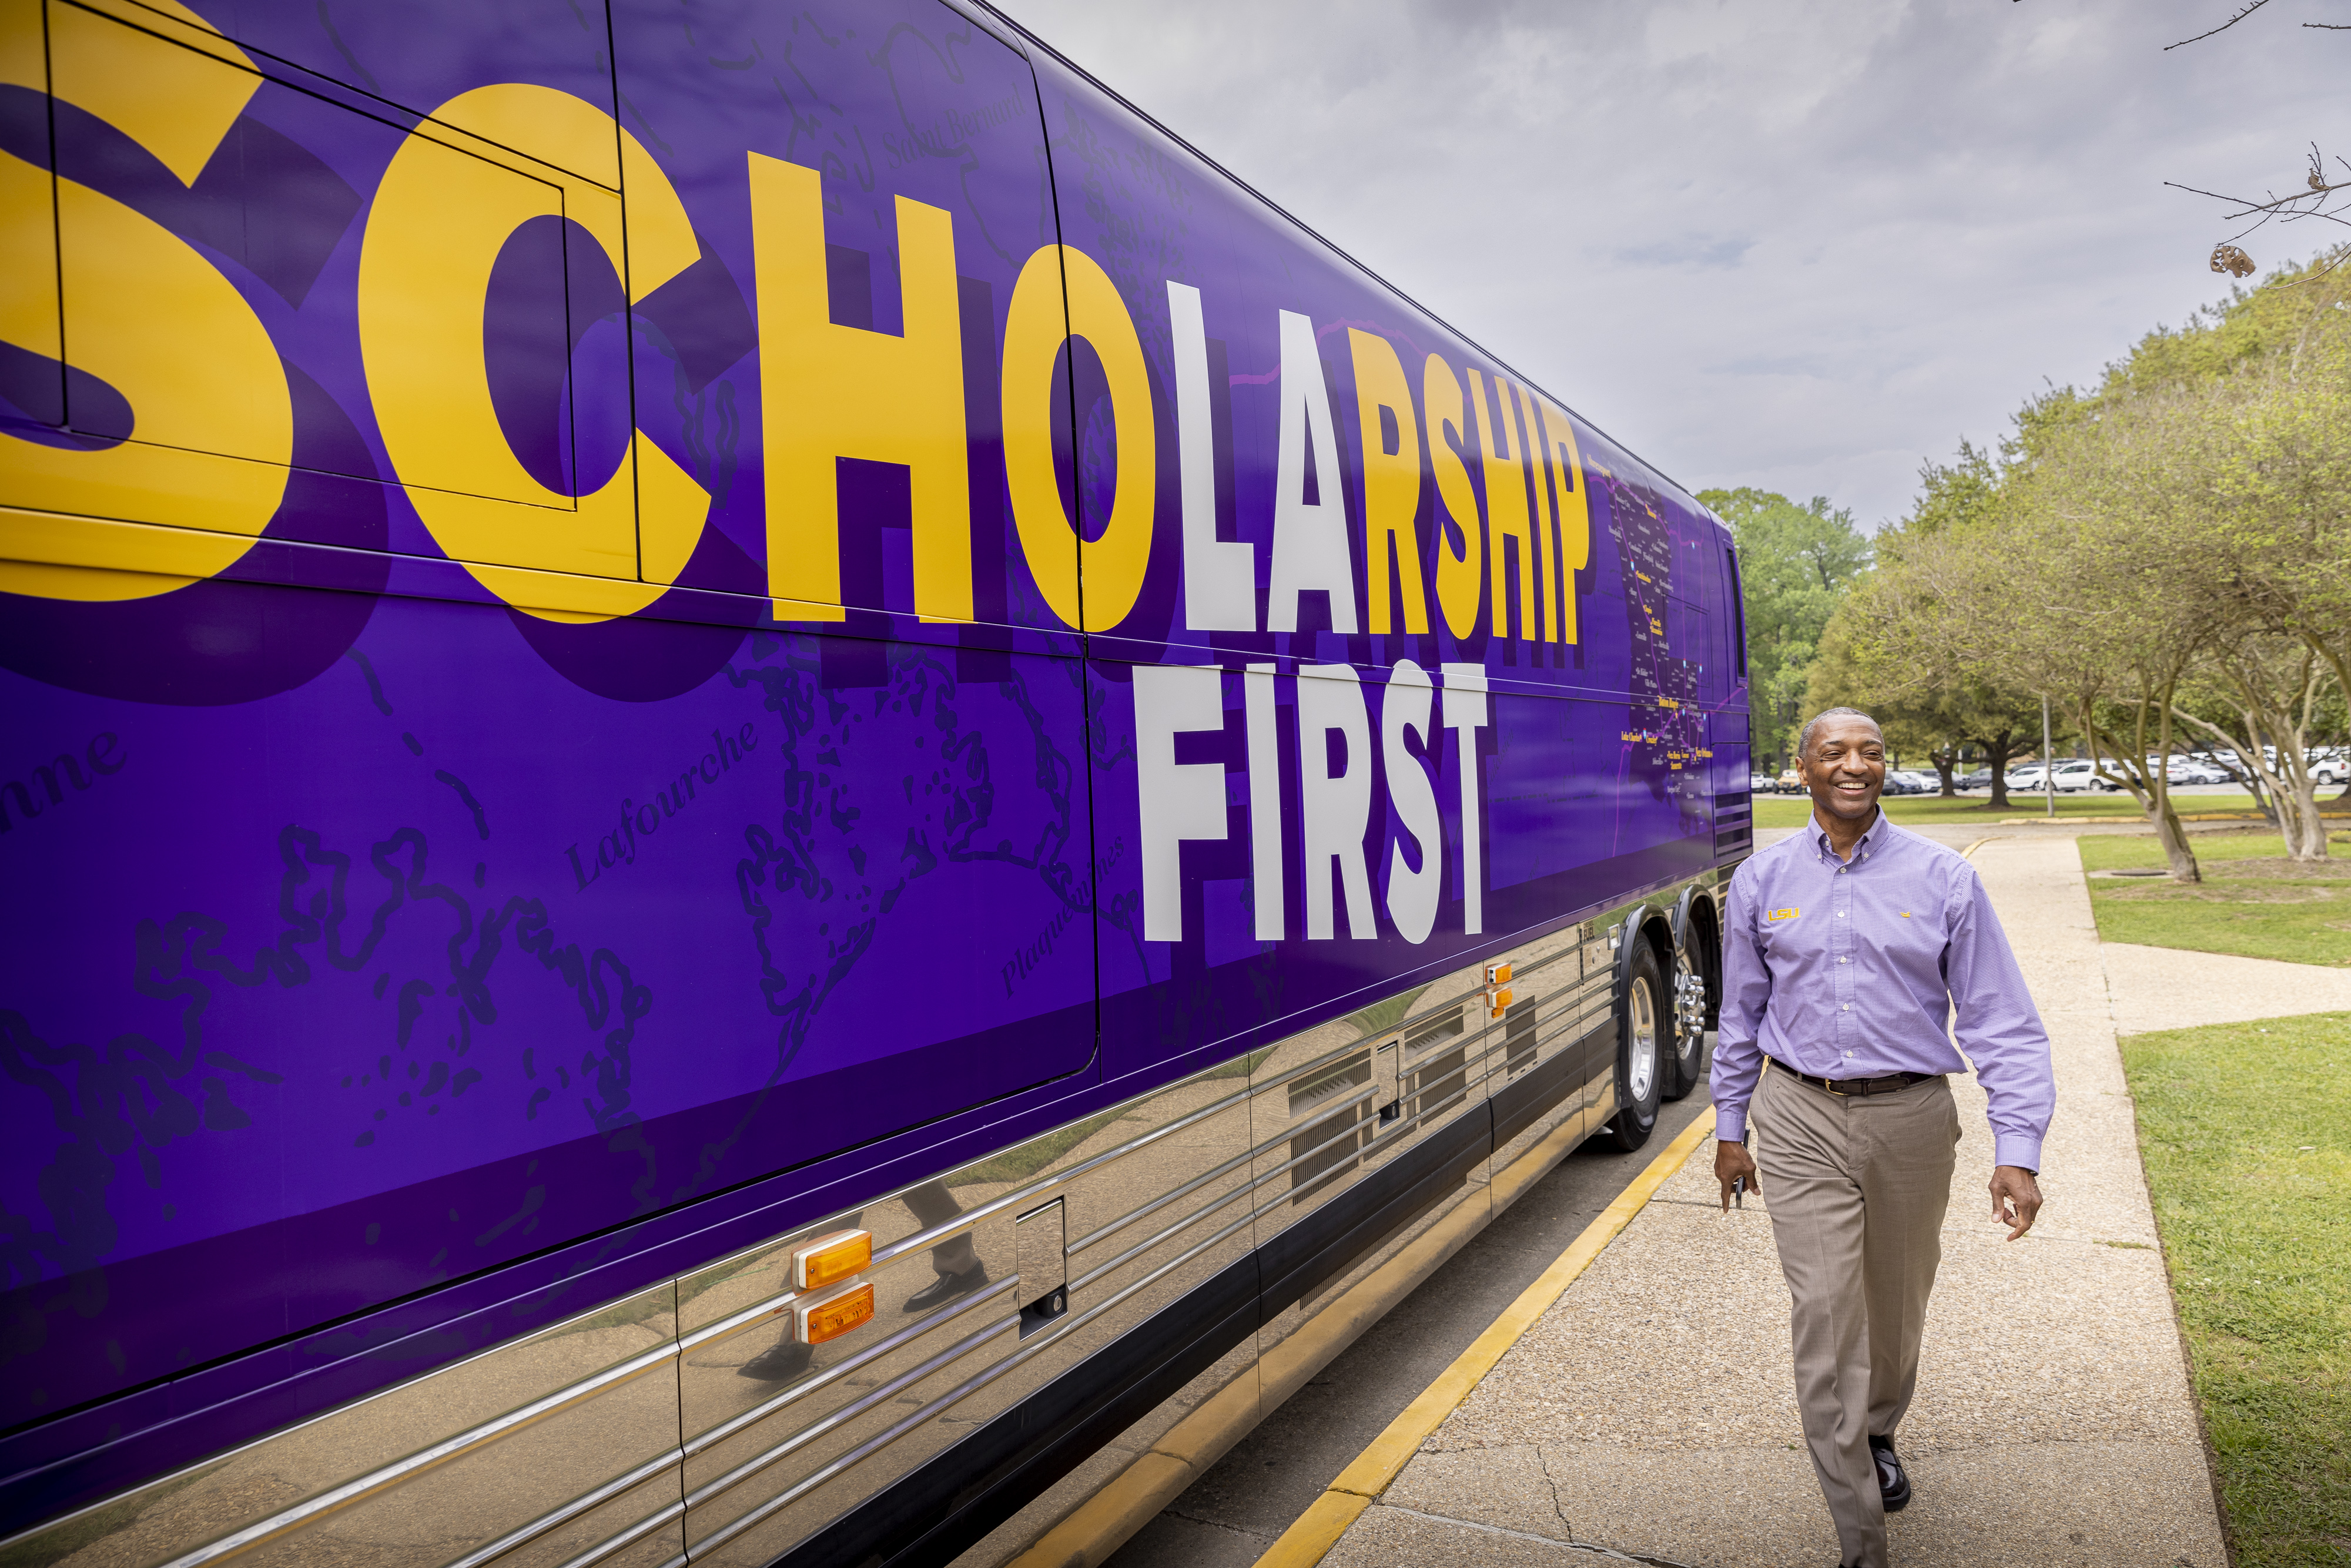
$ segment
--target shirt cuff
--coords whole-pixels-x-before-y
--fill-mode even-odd
[[[1995,1135],[1995,1165],[2014,1166],[2036,1173],[2041,1168],[2042,1139],[2030,1134],[2002,1133]]]
[[[1718,1107],[1715,1134],[1719,1142],[1739,1143],[1744,1139],[1747,1130],[1747,1117],[1745,1107],[1733,1110],[1722,1110]]]

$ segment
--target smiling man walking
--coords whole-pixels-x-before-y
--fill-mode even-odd
[[[1997,1166],[1990,1185],[1992,1213],[2016,1240],[2031,1228],[2042,1202],[2035,1177],[2055,1094],[2047,1037],[1975,869],[1958,853],[1887,822],[1877,804],[1886,772],[1880,728],[1859,710],[1834,707],[1804,726],[1797,768],[1814,807],[1806,828],[1740,865],[1727,902],[1723,995],[1711,1086],[1718,1115],[1716,1167],[1727,1209],[1737,1180],[1766,1192],[1779,1256],[1791,1292],[1794,1371],[1803,1431],[1847,1568],[1887,1568],[1886,1514],[1907,1505],[1912,1490],[1893,1440],[1912,1396],[1960,1129],[1947,1076],[1971,1063],[1988,1096]],[[1760,1136],[1758,1155],[1745,1147],[1750,1124]]]

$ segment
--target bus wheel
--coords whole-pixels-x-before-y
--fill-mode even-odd
[[[1661,1099],[1677,1102],[1690,1093],[1704,1078],[1706,980],[1697,969],[1676,964],[1670,987],[1674,1006],[1671,1051],[1661,1053],[1663,1062]]]
[[[1602,1133],[1609,1145],[1625,1152],[1637,1150],[1647,1141],[1656,1123],[1665,1071],[1672,1051],[1675,1032],[1668,994],[1653,948],[1636,935],[1627,938],[1638,942],[1617,1008],[1616,1114]]]

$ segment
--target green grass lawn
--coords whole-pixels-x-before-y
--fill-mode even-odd
[[[1882,797],[1880,804],[1893,821],[1961,824],[1981,821],[1995,825],[2004,818],[2043,815],[2045,797],[2014,795],[2007,807],[1993,811],[1981,795],[1946,800],[1937,796]],[[2127,794],[2083,794],[2057,796],[2057,813],[2060,818],[2085,816],[2137,816],[2139,809]],[[1810,800],[1799,795],[1755,796],[1755,825],[1765,828],[1799,826],[1811,812]],[[2177,797],[2176,807],[2181,812],[2252,810],[2252,797],[2239,792],[2222,795]]]
[[[2121,1046],[2137,1113],[2140,1140],[2199,1400],[2211,1441],[2239,1568],[2343,1563],[2351,1560],[2351,1014],[2335,1013],[2124,1037]]]
[[[2087,882],[2102,939],[2335,967],[2351,966],[2351,833],[2330,834],[2331,861],[2305,867],[2283,860],[2283,842],[2277,833],[2197,834],[2194,841],[2204,880],[2198,885],[2176,885],[2165,878],[2131,879],[2091,877]],[[2152,835],[2081,837],[2076,842],[2085,872],[2160,867],[2166,862]]]

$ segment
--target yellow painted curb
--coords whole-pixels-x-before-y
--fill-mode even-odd
[[[1314,1568],[1368,1506],[1384,1491],[1430,1434],[1450,1415],[1510,1348],[1631,1220],[1714,1129],[1715,1113],[1710,1106],[1701,1113],[1531,1284],[1333,1480],[1330,1487],[1258,1561],[1256,1568]]]

